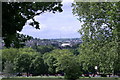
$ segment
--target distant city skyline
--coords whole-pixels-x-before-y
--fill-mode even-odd
[[[25,25],[23,29],[20,33],[31,36],[35,38],[45,39],[49,39],[64,38],[80,38],[80,33],[78,32],[81,27],[81,23],[77,20],[77,17],[72,14],[72,1],[63,1],[65,2],[61,2],[63,3],[63,8],[62,6],[63,12],[59,13],[59,12],[54,13],[56,14],[48,12],[47,12],[38,16],[35,17],[35,18],[40,24],[40,30],[38,30],[28,25]]]

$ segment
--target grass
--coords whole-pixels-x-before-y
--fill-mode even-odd
[[[0,80],[65,80],[64,77],[61,76],[59,77],[52,76],[48,77],[45,76],[41,77],[22,77],[8,78],[4,78]],[[78,79],[76,80],[120,80],[120,78],[100,78],[102,77],[96,78],[85,78],[81,77]]]

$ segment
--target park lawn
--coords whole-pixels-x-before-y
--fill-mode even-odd
[[[0,80],[66,80],[62,77],[53,77],[55,76],[51,77],[47,78],[49,77],[35,77],[37,78],[33,77],[27,77],[29,78],[26,77],[22,78],[24,77],[16,78],[4,78]],[[120,80],[120,78],[78,78],[80,79],[76,79],[79,80]]]

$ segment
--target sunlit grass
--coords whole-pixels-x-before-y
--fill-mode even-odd
[[[1,80],[65,80],[63,76],[36,76],[34,77],[20,77],[8,78],[4,78]],[[105,78],[101,77],[97,78],[93,77],[92,78],[88,77],[81,77],[78,79],[76,80],[120,80],[120,78],[116,78],[106,77]]]

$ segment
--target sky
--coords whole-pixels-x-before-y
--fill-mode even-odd
[[[35,18],[40,24],[40,30],[36,29],[35,28],[28,25],[25,25],[23,29],[20,33],[27,35],[29,35],[35,38],[45,39],[49,39],[64,38],[80,38],[80,33],[78,31],[81,27],[82,22],[81,24],[77,19],[77,17],[72,14],[72,8],[71,6],[72,0],[65,0],[61,3],[63,3],[63,8],[62,6],[63,12],[59,13],[61,12],[54,13],[56,14],[48,12],[35,17]]]

